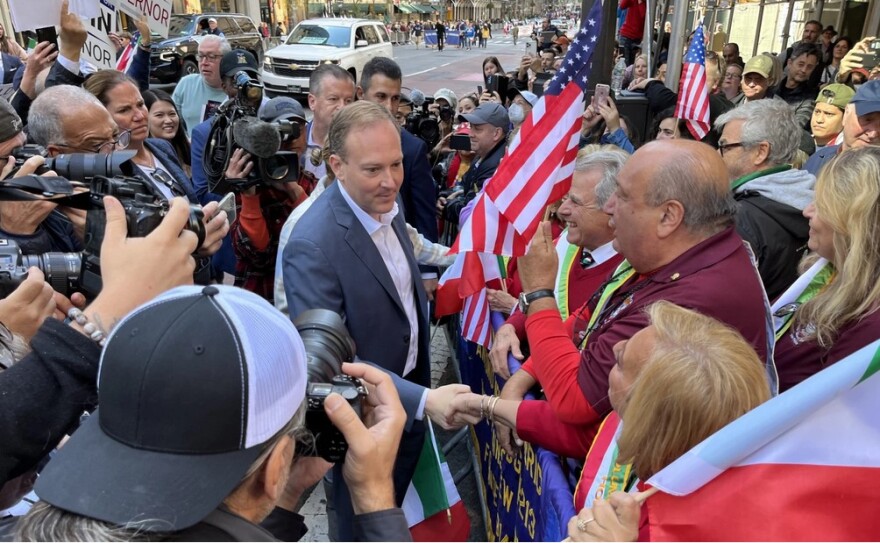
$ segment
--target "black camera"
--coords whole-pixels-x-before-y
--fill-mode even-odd
[[[69,297],[72,293],[78,291],[80,286],[81,253],[50,252],[36,255],[22,255],[18,244],[13,240],[0,238],[0,298],[5,298],[15,290],[27,276],[29,267],[35,266],[43,272],[46,281],[52,286],[54,290]]]
[[[355,344],[339,315],[326,309],[312,309],[304,312],[293,321],[303,342],[307,356],[306,428],[312,434],[297,444],[297,454],[322,457],[329,462],[337,463],[344,460],[348,445],[343,435],[330,421],[324,409],[324,401],[328,395],[334,392],[346,399],[358,415],[362,416],[362,398],[367,395],[367,390],[359,380],[342,373],[341,363],[353,361],[355,354]]]
[[[220,107],[210,130],[203,159],[203,164],[210,190],[216,193],[239,192],[260,184],[295,182],[299,177],[299,156],[294,152],[280,150],[283,143],[291,141],[300,136],[299,124],[286,121],[267,123],[258,119],[257,114],[263,98],[263,85],[241,70],[232,77],[237,90],[236,98],[227,102]],[[234,151],[241,148],[253,156],[254,166],[246,179],[226,179],[225,172]]]
[[[100,254],[106,222],[103,201],[103,196],[113,196],[119,200],[125,210],[128,237],[144,237],[159,225],[170,208],[170,204],[152,183],[142,178],[126,176],[126,172],[133,172],[134,168],[130,161],[135,151],[121,151],[109,154],[81,154],[61,155],[47,161],[47,166],[71,178],[30,175],[5,180],[0,186],[0,200],[45,200],[87,211],[85,231],[85,247],[83,253],[48,253],[41,255],[29,255],[3,263],[10,271],[1,278],[13,290],[26,276],[28,266],[37,265],[47,276],[47,280],[58,291],[64,294],[79,291],[92,299],[101,291]],[[201,206],[191,206],[187,228],[197,234],[200,246],[204,240],[205,230]],[[12,151],[18,162],[45,152],[38,146],[27,146]],[[17,247],[0,252],[6,258],[19,251]]]
[[[171,207],[150,181],[135,177],[111,177],[95,176],[91,182],[90,198],[92,203],[87,212],[85,235],[85,248],[82,254],[81,290],[89,299],[97,295],[102,287],[100,267],[100,252],[104,237],[106,222],[106,215],[103,208],[103,196],[114,196],[123,204],[127,225],[127,237],[144,237],[151,233],[162,221]],[[205,237],[204,214],[200,206],[190,205],[189,220],[185,228],[197,234],[199,247],[204,241]]]
[[[49,157],[46,149],[40,145],[32,144],[27,144],[12,151],[11,155],[16,161],[15,167],[8,177],[12,178],[28,158],[35,156],[41,156],[45,158],[44,165],[37,169],[34,175],[41,175],[49,171],[54,171],[58,176],[73,180],[86,180],[96,176],[104,176],[109,177],[121,175],[131,176],[136,172],[131,161],[136,152],[132,151],[125,151],[106,154],[97,153],[93,154],[82,153],[62,154],[55,157]]]
[[[426,97],[419,103],[413,102],[413,111],[407,115],[404,128],[409,132],[423,140],[429,149],[433,149],[440,140],[440,129],[438,120],[429,114],[427,107],[434,102],[434,97]]]

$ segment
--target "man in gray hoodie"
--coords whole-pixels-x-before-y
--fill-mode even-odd
[[[813,199],[814,176],[803,170],[793,169],[791,165],[799,146],[801,130],[791,107],[779,100],[761,100],[747,103],[720,116],[715,123],[716,130],[721,134],[718,148],[727,167],[738,209],[736,219],[737,231],[751,246],[758,261],[758,268],[768,296],[772,300],[784,291],[797,277],[797,266],[806,248],[809,230],[808,221],[802,214],[803,210]]]

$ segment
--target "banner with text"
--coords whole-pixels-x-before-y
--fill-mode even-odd
[[[484,487],[487,541],[560,541],[567,536],[567,523],[575,513],[571,486],[558,456],[548,451],[525,443],[520,453],[509,459],[498,443],[493,426],[482,420],[471,432],[476,452],[480,460],[481,476],[477,482]],[[463,383],[470,386],[476,394],[499,395],[503,382],[497,381],[485,348],[464,340],[457,334],[459,340],[458,355]],[[493,326],[497,329],[499,325],[493,314]]]
[[[9,7],[14,30],[19,32],[60,25],[60,15],[62,0],[9,0]],[[96,0],[70,0],[68,9],[70,13],[75,13],[87,19],[98,17],[100,13]]]
[[[171,0],[115,0],[117,6],[120,11],[134,18],[139,18],[142,14],[146,14],[151,32],[167,38],[172,6]]]
[[[87,25],[88,36],[81,52],[82,57],[99,69],[114,69],[116,64],[116,48],[107,34],[116,31],[117,26],[116,19],[117,15],[115,6],[107,0],[99,0],[97,3],[101,11],[96,17],[90,18]]]

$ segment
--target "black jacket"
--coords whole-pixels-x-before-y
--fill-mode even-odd
[[[503,139],[485,158],[480,160],[478,164],[472,166],[465,174],[456,190],[461,189],[461,194],[447,203],[443,213],[444,219],[453,223],[458,223],[461,211],[477,194],[482,188],[485,182],[493,176],[505,152],[506,139]]]
[[[274,536],[282,535],[277,532],[270,533],[266,528],[266,520],[260,527],[230,512],[221,506],[198,524],[171,536],[170,541],[278,541]],[[396,508],[355,516],[353,521],[354,541],[411,541],[411,537],[404,514],[401,509]],[[296,541],[306,532],[302,531],[298,537],[295,532],[285,534],[289,537],[281,540]],[[285,512],[288,516],[288,520],[301,523],[302,517],[293,513]],[[280,510],[276,508],[270,517],[275,516]]]
[[[63,436],[73,428],[84,410],[94,408],[98,399],[96,382],[100,351],[97,344],[69,326],[50,318],[45,322],[31,341],[32,352],[14,366],[0,373],[0,441],[3,445],[0,454],[0,482],[4,482],[32,468],[54,448]]]
[[[743,239],[749,242],[759,263],[758,268],[768,296],[771,301],[784,292],[798,277],[797,267],[805,251],[809,235],[809,223],[800,210],[785,204],[775,201],[752,191],[744,191],[734,195],[738,205],[736,217],[736,229]]]
[[[652,116],[668,108],[675,106],[677,101],[677,93],[667,88],[661,81],[651,81],[645,88],[645,94],[649,103],[649,111]],[[709,95],[710,121],[712,127],[709,132],[702,141],[711,145],[716,146],[720,136],[714,128],[714,123],[717,118],[724,113],[734,108],[734,104],[729,101],[723,94],[718,93]]]

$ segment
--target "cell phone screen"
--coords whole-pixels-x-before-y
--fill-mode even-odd
[[[468,135],[462,134],[451,135],[450,142],[450,149],[464,151],[471,151],[470,139]]]

